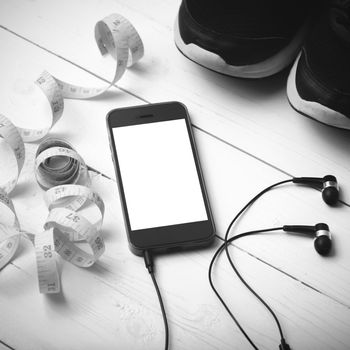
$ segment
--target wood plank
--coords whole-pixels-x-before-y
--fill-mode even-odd
[[[97,348],[108,349],[113,347],[136,349],[141,347],[153,349],[162,347],[163,341],[162,321],[154,290],[141,259],[135,257],[128,251],[116,184],[99,176],[94,178],[93,185],[107,203],[106,221],[103,228],[108,251],[93,269],[84,270],[62,263],[63,295],[46,297],[38,294],[34,255],[31,245],[23,240],[20,253],[14,262],[0,272],[0,308],[3,315],[0,319],[0,339],[18,349],[93,349]],[[309,240],[296,239],[292,248],[290,239],[286,239],[281,249],[280,241],[263,241],[268,259],[272,249],[280,248],[283,254],[283,264],[293,272],[296,268],[304,281],[327,292],[330,285],[339,288],[340,292],[331,290],[330,295],[322,294],[281,272],[236,249],[233,257],[243,273],[276,309],[281,318],[288,338],[293,346],[305,349],[346,349],[349,342],[349,308],[341,303],[347,292],[346,253],[339,254],[326,262],[313,257]],[[157,276],[165,297],[172,333],[172,347],[178,349],[246,349],[248,345],[232,324],[209,288],[205,271],[213,252],[212,248],[207,250],[162,256],[156,259]],[[259,188],[282,177],[279,172],[197,130],[196,137],[220,234],[231,216]],[[100,164],[107,169],[109,162],[109,151],[104,152],[103,120],[99,119],[118,99],[104,99],[96,101],[76,101],[67,108],[64,118],[54,130],[55,135],[67,137],[96,167]],[[275,192],[251,212],[255,227],[290,218],[310,220],[327,217],[342,228],[341,248],[347,246],[343,209],[331,210],[320,203],[318,192],[300,188],[300,191]],[[30,73],[32,66],[28,62],[44,62],[73,79],[92,79],[85,73],[80,73],[72,66],[8,34],[2,32],[0,39],[7,54],[2,57],[1,74],[5,78],[0,85],[3,93],[11,86],[10,103],[1,95],[10,111],[20,110],[18,93],[32,92],[23,81],[14,85],[4,85],[20,65]],[[218,282],[228,300],[263,350],[278,346],[275,326],[269,322],[264,310],[250,306],[254,301],[249,294],[241,290],[226,267],[220,265]],[[36,232],[40,230],[47,214],[38,186],[34,182],[32,166],[36,145],[27,145],[27,164],[13,197],[23,228]],[[254,240],[245,249],[253,253],[262,249],[261,243]],[[290,211],[288,215],[276,204],[284,202]],[[324,281],[324,269],[332,263],[329,275]],[[40,107],[41,101],[34,96],[33,108]],[[129,96],[117,103],[135,103]],[[20,59],[13,59],[19,51],[22,55]],[[93,132],[99,136],[91,143]],[[80,136],[83,131],[90,142]],[[243,187],[242,178],[248,185]],[[272,258],[281,260],[281,255]],[[306,272],[305,266],[311,266]]]
[[[104,86],[103,82],[53,55],[49,54],[1,29],[0,36],[3,47],[2,63],[0,69],[2,80],[0,87],[0,93],[1,113],[8,117],[18,126],[37,128],[48,126],[51,122],[51,111],[46,98],[34,82],[42,71],[44,66],[54,75],[60,75],[73,81],[91,86]],[[65,108],[62,118],[55,126],[49,134],[53,137],[61,137],[72,143],[87,163],[105,173],[109,176],[114,177],[114,172],[110,154],[105,118],[108,112],[114,108],[142,104],[140,100],[116,88],[112,88],[102,96],[87,101],[75,100],[65,100]]]
[[[256,204],[236,229],[241,230],[289,224],[314,224],[318,222],[327,222],[333,231],[336,250],[335,256],[330,259],[322,259],[314,252],[311,240],[293,236],[287,237],[281,235],[277,236],[246,239],[237,245],[286,273],[348,306],[350,289],[348,278],[349,257],[344,249],[349,244],[349,223],[346,219],[349,215],[349,208],[343,207],[331,209],[323,203],[319,192],[306,188],[293,186],[274,191]],[[227,225],[235,213],[259,191],[265,187],[286,177],[274,169],[197,130],[196,137],[218,233],[223,237]],[[28,105],[19,101],[32,101],[23,93],[28,91],[24,79],[18,82],[17,67],[22,66],[21,73],[25,76],[33,74],[38,62],[43,63],[51,70],[61,76],[68,76],[76,82],[80,80],[93,83],[93,78],[71,65],[1,30],[0,38],[4,48],[3,64],[0,68],[0,74],[4,78],[0,86],[0,105],[12,114],[16,113],[15,120],[30,116],[30,123],[42,121],[47,117],[41,103],[40,95],[33,95],[33,111],[25,113]],[[62,119],[55,127],[51,135],[63,137],[73,144],[86,161],[94,167],[109,174],[113,173],[106,133],[104,115],[113,107],[138,104],[138,100],[118,90],[115,96],[112,92],[104,98],[88,101],[67,101],[66,110]],[[26,189],[26,182],[21,179],[19,186],[13,195],[18,196]],[[21,215],[21,221],[30,225],[26,213],[27,208]],[[323,278],[326,270],[327,278]]]
[[[312,189],[293,185],[286,185],[267,194],[254,204],[233,229],[232,234],[260,228],[276,227],[291,224],[309,224],[313,225],[319,222],[325,222],[329,224],[333,237],[334,252],[331,257],[323,258],[314,251],[313,239],[280,233],[276,233],[244,238],[236,245],[299,280],[349,306],[349,299],[350,291],[347,247],[349,236],[350,225],[348,220],[350,213],[350,208],[343,206],[332,208],[327,206],[321,199],[321,193]],[[268,172],[268,166],[258,166],[238,152],[212,138],[208,139],[197,132],[196,136],[203,168],[208,188],[218,234],[223,237],[229,223],[238,211],[261,190],[271,184],[280,180],[282,176],[276,177],[276,171]]]
[[[318,175],[334,173],[343,185],[342,198],[350,203],[350,159],[348,155],[350,148],[349,132],[329,128],[303,117],[289,107],[285,94],[286,73],[261,81],[244,81],[221,76],[200,67],[187,60],[178,53],[173,42],[172,26],[177,12],[179,1],[152,0],[152,4],[144,4],[137,0],[120,0],[116,3],[112,0],[84,2],[78,1],[73,3],[66,0],[58,3],[39,0],[31,3],[16,0],[1,2],[0,23],[10,29],[79,65],[107,79],[111,77],[110,66],[101,63],[93,39],[92,30],[95,22],[109,13],[118,12],[129,18],[140,31],[146,47],[146,55],[142,63],[126,75],[119,85],[150,102],[169,100],[180,100],[190,107],[194,123],[199,127],[214,134],[248,153],[269,163],[287,173],[295,176]],[[84,9],[84,16],[75,17]]]
[[[0,272],[0,307],[2,314],[0,321],[0,338],[18,350],[63,349],[109,349],[117,347],[123,349],[158,349],[163,347],[163,330],[160,312],[154,289],[142,260],[129,252],[115,183],[98,175],[93,180],[93,187],[108,204],[103,229],[106,240],[106,252],[95,266],[89,269],[79,269],[67,263],[60,263],[62,270],[63,293],[59,295],[43,296],[38,293],[34,255],[30,242],[22,241],[21,252],[13,263]],[[164,297],[170,323],[172,349],[249,349],[248,345],[226,314],[209,287],[207,279],[207,270],[214,248],[160,256],[155,259],[157,278]],[[234,260],[242,273],[277,311],[288,340],[295,348],[308,349],[347,349],[349,343],[350,309],[268,266],[239,250],[234,249]],[[242,322],[261,349],[277,348],[277,330],[271,319],[253,297],[242,288],[226,264],[220,260],[220,266],[215,268],[215,281],[237,317]],[[40,191],[35,183],[31,169],[27,166],[22,178],[26,185],[26,191],[16,195],[14,199],[23,227],[27,229],[39,230],[46,215]],[[34,156],[35,147],[30,144],[27,148],[29,166]]]

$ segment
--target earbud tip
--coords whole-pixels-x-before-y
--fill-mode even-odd
[[[317,237],[314,242],[314,246],[317,252],[321,255],[327,255],[330,251],[332,247],[332,243],[331,238],[325,235],[323,235],[318,237]]]
[[[330,205],[334,205],[338,202],[339,198],[339,192],[337,188],[333,187],[327,187],[329,188],[325,188],[322,192],[322,195],[323,199],[326,203]]]

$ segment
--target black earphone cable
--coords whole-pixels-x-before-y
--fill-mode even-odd
[[[260,192],[247,203],[236,215],[230,223],[226,231],[224,240],[227,242],[229,233],[233,225],[237,220],[249,206],[250,206],[259,198],[264,194],[269,191],[275,187],[280,186],[280,185],[293,182],[293,179],[287,179],[289,180],[285,180],[281,181],[269,186]]]
[[[284,180],[271,185],[266,188],[260,192],[247,203],[238,213],[231,222],[228,227],[225,234],[224,243],[225,252],[228,259],[233,269],[244,284],[246,284],[244,280],[242,280],[238,272],[233,263],[228,250],[228,237],[230,232],[233,225],[246,209],[250,206],[259,198],[264,194],[274,188],[283,184],[289,183],[293,182],[293,179],[287,179],[289,180]],[[270,307],[267,304],[249,285],[245,285],[263,304],[271,314],[275,321],[279,331],[282,340],[284,339],[283,332],[277,317]],[[248,233],[250,234],[261,233],[258,231],[250,231],[255,233]],[[237,236],[233,236],[238,238],[246,236],[244,235],[239,237]],[[262,232],[267,232],[268,231],[263,230]]]
[[[233,314],[216,289],[213,283],[211,274],[213,265],[217,257],[222,251],[225,248],[227,256],[234,271],[247,288],[259,299],[270,312],[274,318],[278,326],[283,344],[284,340],[282,330],[278,320],[272,309],[269,306],[247,283],[240,274],[234,265],[228,251],[228,244],[237,239],[246,236],[266,232],[279,230],[283,228],[274,228],[262,230],[251,231],[240,234],[228,239],[228,236],[231,229],[236,220],[242,215],[244,211],[266,192],[275,187],[293,181],[292,179],[286,180],[274,184],[264,189],[244,206],[231,222],[226,231],[224,242],[215,253],[211,261],[209,269],[209,281],[212,288],[215,293],[240,330],[255,350],[259,350],[258,348],[250,338]],[[149,250],[145,250],[143,254],[145,265],[149,272],[156,291],[161,309],[164,324],[165,334],[165,350],[168,350],[169,344],[169,330],[167,318],[162,298],[155,276],[153,266],[153,259]]]
[[[215,287],[212,278],[212,270],[214,263],[218,256],[223,250],[226,244],[225,241],[217,250],[214,255],[210,263],[209,268],[208,275],[210,284],[213,290],[240,330],[244,335],[253,348],[258,350],[258,348],[255,344],[250,338],[244,330],[237,319],[236,319],[227,305],[224,301],[219,293]],[[232,262],[231,266],[232,266],[235,272],[245,286],[257,297],[270,312],[278,325],[282,340],[283,338],[283,333],[281,327],[277,318],[275,314],[271,308],[249,285],[240,274]],[[251,231],[239,234],[232,237],[227,241],[227,245],[237,239],[250,235],[281,230],[284,228],[282,227],[278,227],[276,228],[271,228]]]
[[[281,326],[276,315],[266,302],[250,287],[239,273],[235,267],[229,254],[228,248],[228,244],[234,240],[245,236],[270,231],[279,230],[282,228],[275,228],[263,230],[250,231],[233,237],[230,239],[228,239],[229,234],[233,225],[246,209],[250,206],[259,198],[264,194],[275,187],[284,184],[288,183],[293,182],[293,179],[289,179],[281,181],[269,186],[260,192],[247,203],[237,214],[230,223],[226,231],[225,235],[224,242],[218,249],[215,253],[210,263],[208,272],[209,282],[212,289],[225,308],[244,336],[254,349],[259,350],[258,348],[251,339],[242,327],[227,305],[224,301],[220,294],[216,289],[213,283],[212,278],[212,268],[214,263],[221,251],[225,248],[226,254],[232,267],[234,271],[240,279],[245,285],[263,304],[272,315],[277,325],[281,338],[281,345],[285,344],[285,342]]]
[[[245,280],[239,272],[235,266],[229,254],[228,258],[232,268],[241,281],[250,292],[263,304],[273,317],[276,323],[280,333],[281,341],[280,350],[288,350],[289,346],[286,342],[283,333],[282,328],[278,319],[275,313],[272,309],[262,298]],[[251,231],[236,235],[230,238],[226,243],[230,243],[240,238],[250,235],[254,235],[254,234],[270,232],[283,230],[283,227],[275,227],[277,228],[272,228],[260,230]],[[222,250],[225,245],[224,242],[220,249]]]
[[[151,253],[147,250],[145,251],[144,252],[144,260],[146,268],[147,268],[153,282],[156,291],[160,306],[162,314],[165,332],[165,345],[163,349],[168,350],[169,346],[169,330],[167,318],[161,294],[156,280],[153,267],[153,261]]]
[[[280,335],[281,339],[284,339],[283,332],[279,321],[276,315],[269,305],[263,300],[260,296],[244,279],[238,271],[234,264],[230,255],[228,255],[228,259],[232,268],[241,281],[252,294],[262,303],[271,314],[273,317],[277,325]],[[254,234],[270,232],[283,230],[283,227],[275,227],[277,228],[272,228],[266,229],[247,232],[231,237],[226,243],[230,243],[240,238],[250,235],[254,235]],[[223,243],[223,246],[225,246],[225,243]]]
[[[212,270],[214,263],[217,258],[217,257],[221,252],[226,243],[223,243],[216,251],[210,263],[208,273],[209,282],[212,289],[216,295],[217,297],[225,308],[228,313],[247,340],[252,346],[255,350],[259,350],[258,348],[251,339],[235,316],[233,314],[215,287],[212,278]]]

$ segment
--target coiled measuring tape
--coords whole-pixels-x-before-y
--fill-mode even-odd
[[[11,261],[18,248],[21,236],[28,238],[34,243],[38,271],[39,289],[41,293],[56,293],[60,291],[60,283],[55,254],[55,251],[64,259],[79,267],[89,267],[101,256],[105,248],[103,239],[100,233],[105,209],[103,201],[100,196],[89,188],[90,180],[88,169],[84,161],[68,142],[57,139],[46,139],[38,146],[34,169],[37,181],[45,191],[44,198],[49,210],[49,214],[42,232],[34,234],[22,230],[12,201],[9,195],[16,185],[24,164],[25,156],[24,142],[30,142],[42,140],[61,117],[64,109],[64,98],[84,99],[94,97],[103,93],[118,81],[123,76],[127,67],[132,65],[142,58],[144,51],[142,40],[133,25],[125,18],[118,14],[112,14],[97,23],[95,27],[95,40],[102,55],[110,54],[116,60],[116,68],[114,76],[110,84],[102,89],[77,86],[62,81],[44,71],[35,83],[45,95],[50,103],[52,114],[52,121],[49,127],[37,130],[17,127],[6,117],[0,114],[0,135],[9,146],[15,157],[17,165],[17,171],[11,179],[0,185],[0,270]],[[78,211],[88,202],[98,207],[100,218],[95,222],[91,222]],[[78,245],[82,242],[86,242],[92,251],[87,252]],[[12,216],[12,223],[8,222]]]

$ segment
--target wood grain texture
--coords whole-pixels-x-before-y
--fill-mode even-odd
[[[1,24],[40,45],[62,56],[72,62],[106,79],[111,79],[110,66],[102,64],[93,40],[93,25],[109,13],[118,12],[129,18],[140,32],[146,47],[146,54],[142,62],[125,76],[119,85],[145,100],[152,102],[168,100],[180,100],[190,108],[194,123],[199,127],[217,136],[233,145],[289,174],[300,176],[334,173],[342,184],[342,196],[345,201],[350,202],[350,143],[349,132],[326,127],[302,116],[289,107],[285,92],[286,72],[271,78],[258,81],[249,81],[225,77],[200,67],[186,59],[177,50],[173,42],[173,25],[177,12],[179,1],[155,0],[146,4],[139,0],[94,0],[87,3],[81,0],[73,3],[67,0],[58,2],[39,0],[32,2],[16,0],[3,2],[0,17]]]
[[[348,305],[350,289],[347,282],[348,264],[349,259],[343,247],[350,243],[347,233],[350,228],[347,219],[350,209],[346,207],[330,208],[323,203],[319,192],[308,188],[291,186],[286,186],[284,190],[273,191],[255,205],[249,212],[245,220],[238,226],[236,230],[254,229],[258,227],[267,227],[288,224],[313,224],[324,221],[328,223],[333,231],[337,254],[331,261],[322,259],[313,251],[312,240],[292,236],[288,237],[284,236],[269,239],[261,238],[264,243],[262,247],[260,238],[247,239],[239,243],[241,247],[279,269],[323,292],[342,303]],[[196,135],[200,157],[207,185],[218,233],[223,236],[227,226],[233,215],[258,192],[265,187],[286,177],[276,170],[197,130]],[[7,54],[3,56],[3,64],[0,71],[7,83],[0,86],[0,100],[5,111],[14,116],[14,121],[32,123],[43,114],[42,119],[48,118],[45,110],[32,112],[32,106],[28,107],[28,103],[21,106],[18,101],[32,101],[31,98],[37,97],[36,104],[40,107],[44,101],[34,94],[24,95],[29,78],[19,78],[11,73],[20,67],[22,77],[35,76],[36,70],[40,72],[37,62],[43,63],[54,74],[64,77],[68,76],[76,82],[97,83],[95,78],[52,55],[6,32],[1,32],[1,38]],[[67,100],[64,116],[49,135],[63,137],[72,143],[88,164],[114,177],[105,124],[105,116],[109,110],[118,106],[140,103],[136,98],[116,90],[106,97],[90,101]],[[330,281],[321,277],[325,268],[328,272]],[[301,248],[305,253],[295,261]],[[19,52],[27,52],[26,57],[19,56]],[[18,110],[23,110],[22,115],[18,114]]]
[[[177,2],[110,1],[72,2],[22,2],[14,0],[0,2],[0,23],[41,44],[40,48],[8,31],[0,29],[1,54],[0,63],[0,111],[10,117],[19,125],[36,126],[48,124],[48,105],[31,83],[43,68],[55,75],[70,82],[91,85],[102,85],[102,80],[79,68],[76,63],[108,80],[114,64],[106,59],[103,65],[95,50],[92,36],[84,27],[92,28],[96,20],[111,12],[120,12],[132,20],[146,41],[146,57],[142,64],[127,72],[120,85],[128,91],[113,89],[104,96],[88,101],[65,101],[65,113],[50,135],[64,138],[72,143],[88,164],[114,178],[105,125],[105,116],[110,109],[144,103],[137,95],[152,102],[170,99],[179,99],[188,105],[194,124],[206,131],[194,130],[219,236],[223,236],[230,219],[248,200],[264,187],[285,178],[290,169],[319,172],[331,169],[335,162],[339,177],[348,177],[348,158],[344,158],[347,142],[342,132],[335,132],[331,139],[339,141],[329,147],[321,137],[327,129],[288,111],[283,131],[277,116],[284,107],[280,77],[258,83],[259,89],[250,82],[237,82],[201,69],[181,57],[171,45],[172,25],[170,21],[178,6]],[[163,347],[163,327],[159,307],[153,287],[142,260],[129,253],[115,181],[94,175],[93,186],[105,201],[107,210],[103,229],[107,252],[93,268],[83,270],[61,261],[63,292],[56,296],[42,296],[38,292],[34,252],[30,243],[24,240],[14,262],[0,272],[0,340],[17,349],[158,349]],[[346,248],[350,244],[348,219],[350,212],[348,207],[329,208],[321,201],[320,192],[303,187],[287,186],[282,190],[274,190],[259,201],[236,227],[236,231],[289,224],[312,224],[322,221],[327,222],[332,229],[335,246],[335,254],[327,259],[320,258],[314,250],[310,239],[280,234],[270,234],[240,241],[231,251],[239,269],[277,311],[288,339],[295,349],[349,349],[350,308],[349,259]],[[161,256],[156,259],[156,274],[164,297],[170,323],[172,349],[249,349],[248,344],[238,331],[210,289],[207,279],[207,269],[215,246],[204,250]],[[215,269],[215,280],[227,301],[262,350],[277,348],[277,330],[270,317],[251,295],[245,291],[233,276],[223,258]],[[12,195],[22,227],[33,232],[40,231],[47,215],[41,191],[35,182],[32,169],[36,144],[26,145],[27,159],[18,186]],[[267,164],[272,159],[282,163],[282,171]],[[76,23],[72,19],[83,7],[85,12]],[[67,60],[46,51],[53,50],[64,56]],[[300,136],[297,141],[293,136],[294,132]],[[160,47],[165,49],[162,56],[159,52]],[[310,130],[314,130],[306,143]]]
[[[158,304],[150,278],[144,267],[142,259],[134,256],[129,252],[115,183],[97,175],[93,180],[93,187],[108,204],[103,229],[106,242],[106,252],[95,266],[89,269],[80,269],[61,261],[63,291],[61,295],[42,296],[38,292],[33,248],[29,242],[23,240],[20,253],[14,262],[0,272],[0,307],[3,316],[0,320],[0,338],[17,349],[111,349],[115,348],[128,349],[162,349],[163,333],[161,317]],[[248,345],[228,317],[210,289],[207,280],[207,268],[215,246],[204,250],[160,256],[156,260],[156,274],[164,296],[169,317],[171,330],[171,348],[176,349],[249,349]],[[287,335],[297,349],[346,349],[349,342],[350,310],[339,303],[259,261],[236,248],[233,253],[234,261],[245,276],[277,311]],[[276,347],[277,331],[266,312],[249,293],[242,288],[223,260],[215,269],[215,281],[237,316],[243,322],[262,350]],[[26,184],[26,193],[15,196],[14,200],[23,228],[39,231],[47,213],[31,170],[27,168],[21,180]],[[33,159],[35,147],[27,146],[28,160]]]

